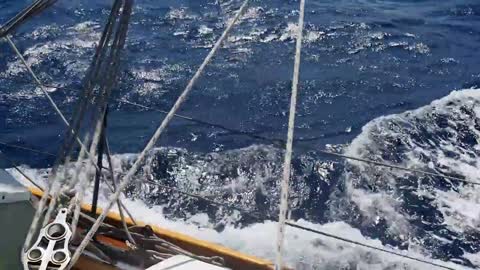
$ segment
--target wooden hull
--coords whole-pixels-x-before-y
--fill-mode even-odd
[[[142,226],[149,225],[157,236],[170,242],[192,253],[203,256],[218,256],[224,258],[227,267],[236,270],[270,270],[274,268],[271,262],[238,252],[220,245],[197,239],[187,235],[159,227],[159,226],[147,224],[136,220],[137,225]],[[114,266],[92,258],[88,256],[82,256],[75,266],[75,269],[82,270],[89,270],[96,269],[103,270],[118,269]],[[113,246],[118,249],[129,250],[125,242],[112,238],[103,236],[98,240],[105,244]],[[119,228],[121,228],[121,217],[116,213],[110,212],[104,222]],[[32,194],[37,197],[41,197],[44,193],[40,190],[33,187],[29,189]],[[91,205],[84,204],[82,207],[82,212],[89,213],[91,210]],[[131,219],[126,218],[126,222],[128,226],[135,225]],[[97,216],[101,213],[102,209],[97,209]]]

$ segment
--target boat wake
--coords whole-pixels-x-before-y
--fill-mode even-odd
[[[292,164],[294,171],[291,190],[292,219],[302,225],[387,249],[396,249],[411,256],[431,260],[454,268],[480,267],[480,207],[480,193],[477,186],[463,184],[447,179],[392,170],[351,161],[327,160],[312,153],[298,154]],[[282,150],[266,145],[253,145],[245,148],[201,154],[179,148],[165,147],[157,148],[149,154],[146,165],[126,191],[125,205],[132,210],[136,218],[221,244],[257,256],[270,259],[274,258],[275,223],[269,220],[253,219],[236,212],[168,191],[158,186],[143,182],[144,178],[185,191],[201,195],[213,200],[269,215],[276,215],[279,195],[279,183],[283,155]],[[360,133],[343,151],[347,154],[408,167],[455,176],[464,175],[468,180],[480,182],[475,172],[479,170],[480,106],[480,90],[469,89],[455,92],[420,109],[377,118],[365,125]],[[287,232],[287,262],[296,269],[425,269],[426,265],[380,253],[289,228]],[[130,166],[137,154],[116,154],[113,160],[116,173],[123,174]],[[36,179],[46,179],[49,169],[23,168]],[[102,190],[101,200],[105,201],[109,190]],[[10,170],[18,179],[22,177]]]
[[[429,101],[459,81],[478,86],[478,75],[467,77],[477,67],[466,56],[474,53],[466,47],[478,48],[471,38],[477,29],[458,24],[459,17],[467,25],[467,16],[477,23],[478,5],[425,5],[434,10],[419,20],[404,18],[405,9],[397,10],[399,15],[385,12],[385,5],[356,11],[349,6],[336,3],[326,10],[323,3],[312,3],[311,9],[319,19],[305,25],[303,84],[305,96],[300,99],[297,135],[311,138],[326,130],[343,130],[348,134],[360,133],[347,145],[330,145],[331,149],[354,156],[452,176],[465,176],[468,180],[479,182],[480,90],[472,89],[457,91],[418,109],[377,118],[357,130],[377,112],[402,110],[416,99],[424,100],[418,89],[429,91],[439,84],[443,88],[424,98]],[[446,179],[387,169],[357,162],[331,159],[317,153],[298,151],[292,163],[294,174],[291,182],[290,205],[292,219],[302,225],[382,248],[395,249],[411,256],[434,261],[458,269],[480,267],[480,194],[478,186],[467,185]],[[207,131],[181,126],[201,150],[209,149],[211,141],[226,139],[228,143],[215,145],[209,154],[175,147],[159,147],[150,152],[145,166],[128,188],[123,199],[135,218],[225,245],[246,253],[273,260],[276,223],[260,218],[253,218],[166,190],[154,184],[144,183],[145,179],[268,216],[277,216],[283,154],[282,150],[262,143],[240,148],[238,140]],[[235,128],[266,133],[280,130],[285,120],[290,75],[291,55],[298,14],[290,4],[274,0],[250,7],[207,72],[199,90],[193,93],[186,114],[220,123],[239,124]],[[215,1],[215,5],[192,1],[157,2],[139,1],[126,48],[125,61],[129,65],[123,72],[117,96],[158,108],[168,108],[202,59],[206,49],[212,46],[239,5],[240,1]],[[51,23],[18,33],[15,37],[23,47],[24,56],[45,84],[68,87],[72,91],[56,91],[54,96],[64,112],[73,107],[82,78],[91,60],[104,18],[102,5],[66,5],[56,14],[76,19]],[[390,256],[290,228],[286,234],[287,263],[296,269],[427,269],[428,265]],[[45,101],[39,88],[34,91],[19,60],[10,54],[2,65],[0,81],[4,87],[0,100],[6,104],[6,131],[38,125],[44,133],[46,123],[55,122],[52,109],[40,103]],[[140,136],[124,135],[121,146],[138,143],[146,136],[144,126],[151,127],[151,118],[144,117],[136,126],[126,120],[129,132],[138,126]],[[122,175],[128,170],[137,154],[123,154],[113,156],[115,173]],[[50,169],[35,169],[23,166],[28,175],[44,184]],[[48,136],[29,131],[24,134],[49,139],[58,135],[55,130]],[[457,40],[443,46],[445,33],[453,33]],[[109,189],[101,189],[100,203],[105,202]],[[225,112],[242,116],[224,119]],[[429,74],[420,80],[411,73]],[[209,114],[205,113],[204,104],[210,104]],[[25,180],[13,170],[8,170],[19,179]],[[423,9],[417,2],[412,10]],[[31,103],[19,102],[27,98]],[[235,104],[247,105],[239,109]]]

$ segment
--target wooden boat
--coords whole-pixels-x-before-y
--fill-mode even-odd
[[[235,270],[268,270],[273,269],[273,264],[269,261],[244,254],[217,244],[197,239],[182,233],[162,228],[156,225],[150,225],[136,220],[136,226],[139,227],[149,228],[158,237],[166,240],[180,247],[185,250],[200,256],[217,256],[223,258],[225,263],[225,267]],[[115,265],[116,261],[109,263],[95,256],[85,254],[79,259],[74,268],[80,270],[90,270],[94,269],[103,270],[107,270],[120,269]],[[96,236],[97,242],[105,248],[115,252],[117,258],[124,256],[132,251],[126,242],[126,238],[121,239],[110,236]],[[115,227],[121,230],[122,223],[120,215],[111,211],[105,220],[106,223]],[[34,200],[41,197],[43,193],[40,189],[33,187],[28,187],[29,190]],[[91,204],[82,204],[82,213],[90,213],[91,209]],[[129,218],[125,216],[125,220],[128,226],[135,226],[134,222]],[[97,208],[97,216],[101,213],[102,209]]]

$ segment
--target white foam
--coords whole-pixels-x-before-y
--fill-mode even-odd
[[[321,237],[311,233],[288,227],[286,235],[286,245],[287,249],[284,256],[287,265],[299,270],[308,269],[414,269],[426,269],[426,265],[386,254],[380,253],[327,238]],[[222,232],[215,231],[210,223],[207,215],[200,213],[192,216],[186,220],[175,220],[167,219],[163,213],[163,206],[148,206],[142,201],[123,198],[124,203],[137,219],[198,238],[220,244],[241,252],[273,261],[275,254],[274,239],[276,239],[276,223],[269,221],[250,225],[243,228],[238,228],[228,224]],[[377,240],[370,239],[363,236],[360,231],[343,222],[333,222],[321,225],[304,220],[300,220],[296,223],[313,229],[320,230],[381,248],[386,248]],[[22,165],[22,171],[44,185],[49,169],[32,169]],[[114,167],[118,168],[127,165],[135,155],[131,154],[115,155],[113,159]],[[420,247],[412,244],[409,251],[396,251],[415,257],[426,259],[426,252]],[[104,206],[109,192],[107,188],[102,188],[100,195],[100,206]],[[24,184],[29,184],[23,177],[13,170],[8,171]],[[91,194],[87,194],[85,201],[91,201]],[[436,261],[453,267],[454,263],[445,263]]]
[[[465,252],[464,257],[471,261],[474,265],[480,265],[480,252],[478,253],[473,254],[471,253],[466,253]]]
[[[346,155],[361,156],[383,161],[380,157],[383,151],[388,148],[388,141],[381,138],[398,138],[407,149],[398,165],[411,168],[419,168],[424,170],[435,167],[442,168],[446,172],[465,176],[467,180],[480,182],[478,172],[480,168],[479,160],[480,134],[476,127],[480,109],[480,89],[468,89],[459,91],[454,91],[449,95],[418,109],[395,115],[383,116],[373,120],[363,127],[361,132],[345,150]],[[433,206],[442,213],[444,223],[449,229],[459,233],[478,230],[480,226],[480,187],[473,185],[459,185],[454,189],[446,190],[438,189],[434,186],[426,188],[419,185],[414,194],[433,199]],[[381,213],[389,219],[394,219],[396,223],[407,218],[407,214],[400,211],[397,198],[395,179],[411,174],[406,172],[380,169],[374,174],[370,165],[356,161],[347,161],[358,169],[360,175],[369,175],[372,179],[365,178],[374,185],[383,185],[387,186],[375,192],[369,192],[352,184],[346,185],[348,196],[359,208],[364,216],[369,218],[372,222],[377,218],[376,213]],[[431,137],[423,144],[409,135],[415,134],[417,125],[426,130]],[[463,144],[461,139],[465,134],[474,136],[476,140],[471,146]],[[433,122],[436,115],[441,115],[447,124],[439,125]],[[398,126],[404,126],[409,128],[409,133],[404,133],[404,128],[394,128]],[[427,157],[433,161],[426,165],[422,157]],[[476,117],[472,117],[464,111],[473,113]],[[447,150],[456,153],[447,155]],[[402,231],[409,230],[407,225]],[[440,136],[436,134],[449,134]],[[421,177],[420,174],[413,177]]]
[[[281,35],[277,38],[278,40],[283,42],[288,40],[292,40],[293,41],[296,37],[298,30],[298,24],[296,23],[289,22]],[[304,34],[304,42],[307,43],[317,42],[317,41],[321,40],[325,33],[321,31],[306,30]]]
[[[180,8],[173,8],[165,15],[166,19],[173,20],[194,20],[198,18],[196,15],[191,14],[191,13],[187,7],[182,7]]]
[[[135,93],[141,96],[147,96],[150,98],[163,95],[167,91],[166,87],[179,80],[183,79],[183,74],[188,71],[188,67],[181,64],[165,64],[160,67],[151,69],[141,68],[136,68],[132,70],[132,74],[140,81],[136,85],[134,92]]]
[[[440,211],[444,214],[445,222],[447,224],[453,229],[461,233],[462,233],[466,230],[474,230],[480,227],[480,197],[478,194],[480,191],[478,188],[469,188],[463,187],[456,191],[435,191],[436,199],[436,204]]]
[[[204,25],[202,25],[198,28],[200,29],[198,30],[201,35],[208,35],[213,33],[213,29],[208,27]]]
[[[28,65],[42,77],[43,73],[36,68],[46,61],[52,58],[60,59],[65,65],[67,72],[74,74],[81,74],[87,69],[89,60],[78,57],[89,49],[94,48],[96,43],[99,39],[100,33],[97,31],[99,26],[97,23],[87,21],[75,25],[66,29],[62,29],[56,26],[46,27],[40,27],[31,34],[35,36],[40,35],[47,36],[53,32],[63,31],[61,38],[54,38],[47,41],[41,41],[23,51],[23,55]],[[27,74],[24,65],[16,56],[15,60],[7,63],[7,68],[4,74],[0,76],[11,78],[15,76],[22,76]],[[32,99],[39,97],[43,97],[43,93],[38,89],[30,88],[22,91],[22,89],[9,92],[6,97],[16,98],[20,97]],[[42,78],[43,84],[57,84],[58,82],[46,80]],[[66,59],[70,59],[69,54],[74,54],[75,61],[63,61]],[[48,73],[45,77],[49,77]]]
[[[425,264],[411,261],[386,254],[379,253],[327,238],[319,237],[314,234],[288,227],[286,235],[286,247],[285,258],[288,265],[297,269],[339,269],[352,267],[358,269],[427,269]],[[263,258],[273,260],[275,255],[274,240],[276,236],[276,223],[270,221],[254,224],[244,228],[236,228],[228,225],[221,233],[212,229],[205,214],[197,214],[186,221],[166,219],[163,213],[163,206],[148,207],[141,201],[133,201],[124,197],[123,201],[127,208],[132,210],[134,217],[145,222],[183,233],[201,239],[220,244],[244,253]],[[385,248],[379,241],[366,238],[358,230],[343,222],[334,222],[321,225],[302,220],[298,220],[299,225],[337,235],[381,248]],[[25,171],[35,179],[45,179],[46,170],[35,170],[23,167]],[[396,250],[403,254],[425,259],[420,250],[408,252]],[[105,205],[106,197],[100,195],[100,206]],[[21,179],[20,175],[11,170],[10,171],[15,177]],[[452,266],[452,263],[436,262]],[[87,197],[86,201],[92,198]]]
[[[255,6],[257,7],[250,7],[243,13],[241,17],[241,21],[250,20],[256,20],[260,19],[263,13],[264,13],[264,9],[261,7]]]
[[[95,29],[99,29],[100,27],[100,26],[97,22],[91,21],[86,21],[77,24],[69,28],[76,31],[77,32],[86,32],[88,33]]]

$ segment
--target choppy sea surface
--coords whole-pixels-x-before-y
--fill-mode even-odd
[[[380,247],[399,250],[403,253],[461,269],[480,268],[480,187],[442,178],[392,170],[326,156],[317,151],[324,149],[426,171],[458,176],[480,182],[480,88],[480,3],[474,0],[444,1],[376,1],[372,0],[332,1],[307,0],[296,133],[297,142],[295,146],[290,201],[292,216],[298,223]],[[171,125],[147,160],[135,183],[128,187],[124,200],[136,218],[151,222],[267,259],[274,259],[275,222],[251,218],[140,182],[145,176],[157,182],[265,214],[277,215],[283,151],[272,143],[177,119]],[[125,99],[158,109],[168,110],[242,2],[235,0],[170,0],[166,1],[138,0],[135,5],[118,84],[112,96],[108,132],[116,172],[126,171],[163,118],[161,113],[120,103],[116,99]],[[206,121],[271,138],[285,139],[293,64],[294,36],[298,14],[298,1],[252,1],[241,21],[200,79],[180,113]],[[19,29],[12,37],[29,63],[45,84],[62,87],[50,93],[61,109],[69,116],[76,102],[83,77],[92,57],[112,1],[59,0],[54,6]],[[57,153],[65,128],[7,43],[0,43],[0,142]],[[286,239],[286,261],[296,269],[434,269],[430,266],[376,252],[289,228]],[[18,163],[28,173],[40,181],[45,178],[54,161],[53,157],[2,145],[0,150]],[[0,22],[4,23],[30,1],[0,0]],[[11,164],[2,159],[1,166],[10,168]]]

